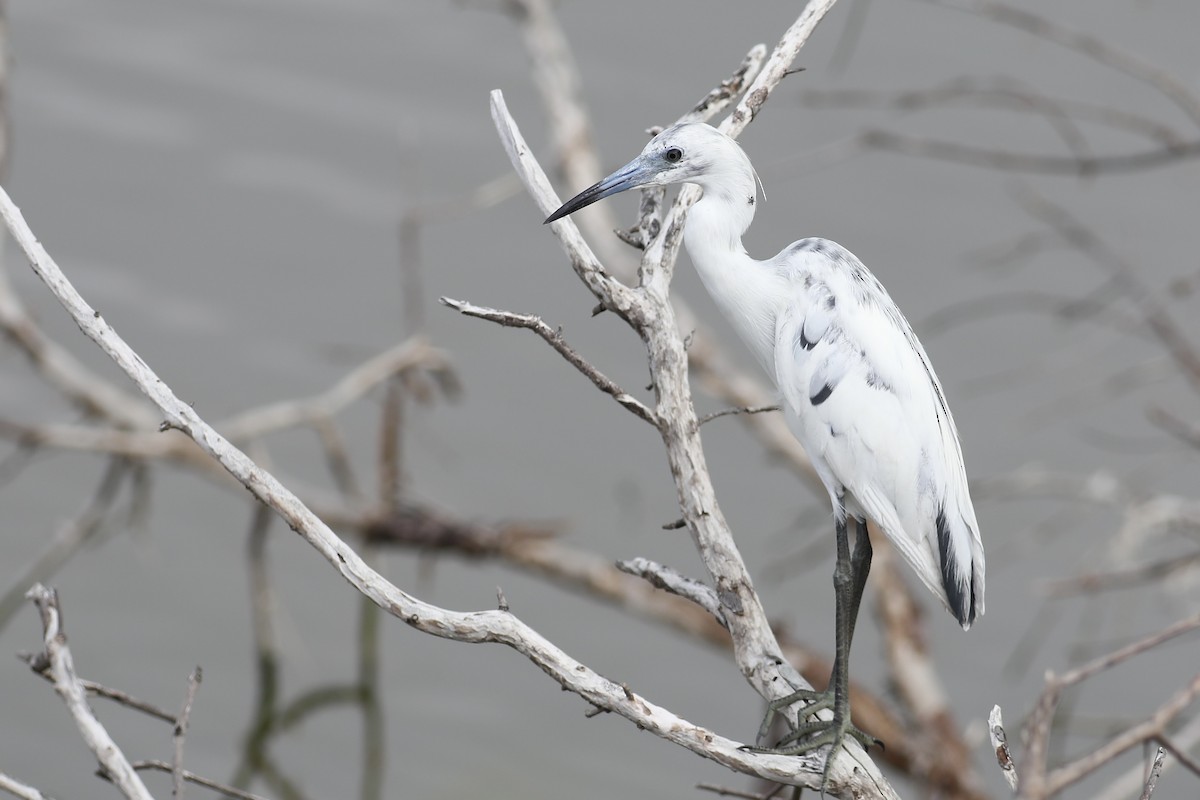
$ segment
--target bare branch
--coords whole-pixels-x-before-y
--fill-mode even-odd
[[[242,441],[286,428],[313,423],[317,420],[330,418],[377,386],[393,376],[415,369],[437,372],[451,372],[450,360],[444,352],[431,346],[424,338],[417,336],[404,341],[373,357],[357,367],[328,389],[310,398],[281,402],[248,411],[217,424],[230,441]]]
[[[115,500],[122,481],[128,474],[128,463],[120,458],[111,462],[105,470],[99,486],[82,511],[59,527],[44,550],[30,564],[19,570],[9,589],[0,598],[0,632],[4,629],[25,600],[26,593],[29,586],[49,579],[87,541],[99,531]]]
[[[168,425],[185,433],[258,498],[273,509],[352,585],[389,613],[425,633],[469,643],[498,642],[513,648],[538,665],[546,674],[593,705],[619,714],[644,729],[737,771],[780,782],[818,785],[820,757],[775,756],[742,751],[739,744],[691,723],[608,680],[577,661],[507,611],[454,612],[428,604],[400,590],[369,566],[272,475],[261,469],[209,425],[189,405],[179,400],[167,385],[80,296],[31,231],[7,193],[0,189],[0,213],[38,276],[48,286],[84,334],[116,362],[161,411]],[[895,797],[869,760],[862,758],[839,758],[829,782],[830,792],[843,793],[854,787],[874,786],[883,796]],[[755,675],[779,675],[782,659],[779,655],[773,663],[755,665]],[[750,591],[748,582],[730,590]]]
[[[1188,754],[1200,740],[1200,716],[1194,716],[1178,729],[1173,726],[1171,737],[1159,736],[1154,740],[1175,758],[1165,761],[1163,772],[1165,773],[1177,765],[1183,765],[1200,777],[1200,768]],[[1127,800],[1143,789],[1147,778],[1145,766],[1141,763],[1127,770],[1124,775],[1109,781],[1104,791],[1097,794],[1093,800]]]
[[[1149,775],[1146,782],[1144,790],[1139,800],[1150,800],[1155,788],[1163,767],[1166,751],[1161,745],[1157,751],[1151,766]]]
[[[1160,735],[1154,738],[1165,749],[1182,764],[1197,777],[1200,778],[1200,762],[1198,762],[1189,755],[1185,748],[1176,743],[1174,737],[1169,737],[1165,735]]]
[[[235,787],[205,778],[183,769],[182,774],[183,780],[211,789],[221,794],[241,800],[267,800],[262,796],[241,790]],[[174,772],[173,765],[157,760],[143,760],[132,763],[133,768],[138,771],[153,770],[165,772]]]
[[[0,790],[4,791],[22,800],[54,800],[50,796],[46,795],[36,788],[23,783],[0,771]]]
[[[1163,408],[1156,406],[1151,406],[1147,411],[1147,416],[1150,421],[1168,433],[1185,443],[1194,448],[1200,449],[1200,427]]]
[[[988,721],[990,741],[995,753],[998,764],[1011,790],[1016,794],[1019,784],[1019,778],[1009,749],[1000,706],[995,705],[989,715]]]
[[[996,150],[955,141],[917,138],[884,130],[869,130],[863,132],[857,140],[861,146],[905,155],[916,156],[1012,172],[1088,176],[1100,173],[1123,173],[1167,166],[1179,162],[1200,157],[1200,139],[1177,144],[1120,154],[1080,156],[1061,156]]]
[[[758,44],[749,51],[738,68],[734,73],[711,90],[686,114],[679,118],[678,122],[708,121],[728,107],[746,88],[748,83],[752,81],[758,76],[767,53],[766,45]]]
[[[151,795],[115,742],[96,718],[88,705],[84,689],[75,673],[72,656],[67,646],[57,593],[37,583],[29,591],[28,596],[37,606],[42,617],[44,650],[41,656],[47,664],[57,692],[64,701],[84,741],[100,763],[105,773],[129,800],[152,800]]]
[[[1145,742],[1153,741],[1164,734],[1169,724],[1200,695],[1200,674],[1197,674],[1185,687],[1175,694],[1146,720],[1124,731],[1116,737],[1092,752],[1053,771],[1045,780],[1045,797],[1052,796],[1078,781],[1127,750]]]
[[[777,784],[764,792],[751,792],[710,784],[701,783],[696,786],[698,790],[712,793],[720,797],[734,797],[743,800],[770,800],[781,792],[787,785]]]
[[[1134,55],[1121,51],[1101,39],[1069,28],[1028,10],[992,0],[928,0],[933,4],[968,12],[1018,29],[1086,56],[1150,86],[1171,100],[1200,127],[1200,99],[1182,82],[1169,72],[1142,60]]]
[[[1063,688],[1076,684],[1161,644],[1191,631],[1200,629],[1200,614],[1196,614],[1177,622],[1157,632],[1089,662],[1065,673],[1061,676],[1053,679],[1058,686]]]
[[[189,676],[187,691],[183,705],[175,722],[174,733],[174,752],[172,766],[173,787],[172,796],[176,798],[182,797],[184,777],[183,762],[183,750],[189,723],[190,714],[202,676],[201,668],[197,666]]]
[[[621,405],[645,421],[656,427],[660,424],[654,412],[622,389],[588,362],[564,341],[561,331],[553,329],[538,317],[532,315],[520,314],[479,306],[442,296],[441,303],[466,315],[495,322],[503,326],[528,329],[536,333],[603,392],[611,396]]]
[[[1090,150],[1074,122],[1091,122],[1145,137],[1168,147],[1180,146],[1187,141],[1181,134],[1158,120],[1121,109],[1070,98],[1048,96],[1011,79],[985,80],[962,76],[930,88],[895,92],[879,92],[867,90],[808,90],[801,95],[801,100],[808,108],[883,108],[906,112],[957,102],[1042,115],[1056,130],[1077,159],[1087,154]]]
[[[1024,750],[1022,758],[1023,778],[1028,796],[1034,798],[1050,797],[1131,747],[1164,734],[1167,726],[1200,692],[1200,673],[1145,721],[1129,728],[1116,737],[1090,753],[1048,774],[1046,768],[1048,744],[1054,713],[1062,693],[1065,689],[1169,640],[1200,627],[1200,614],[1195,614],[1136,642],[1093,660],[1060,676],[1048,673],[1043,691],[1029,719]]]
[[[716,593],[712,588],[671,568],[648,559],[639,557],[630,560],[618,561],[615,566],[622,572],[639,577],[656,587],[695,603],[709,613],[723,626],[729,628],[721,602]]]
[[[1147,329],[1157,338],[1181,369],[1194,388],[1200,391],[1200,354],[1166,308],[1143,283],[1132,266],[1103,241],[1101,237],[1061,207],[1038,195],[1026,191],[1019,198],[1030,212],[1049,225],[1066,241],[1091,257],[1108,271],[1112,279],[1130,301],[1135,304]]]
[[[552,225],[579,276],[605,307],[615,311],[634,327],[646,342],[650,354],[652,379],[657,399],[656,409],[682,512],[723,604],[734,613],[727,615],[736,659],[742,672],[763,697],[778,697],[806,684],[785,661],[716,500],[698,435],[698,426],[686,377],[686,353],[667,293],[666,270],[658,270],[636,291],[608,278],[568,217]],[[501,92],[492,92],[492,116],[512,163],[533,197],[547,214],[557,203],[544,174],[507,111]],[[848,747],[850,758],[835,760],[836,783],[847,789],[893,796],[891,788],[859,747]],[[646,265],[656,247],[650,247],[643,258],[643,275],[649,275]],[[817,785],[816,775],[805,777],[805,785]],[[812,22],[809,6],[800,19]]]
[[[703,425],[715,419],[726,416],[740,414],[751,415],[779,411],[780,407],[777,403],[772,405],[752,406],[727,408],[719,411],[710,413],[705,415],[699,419],[699,424]]]
[[[49,384],[57,388],[68,400],[88,414],[105,418],[123,427],[138,428],[152,427],[158,422],[144,402],[93,373],[68,351],[42,332],[12,287],[4,270],[0,270],[0,328],[8,339],[19,347]]]
[[[1059,597],[1125,589],[1159,581],[1200,564],[1200,552],[1196,552],[1128,568],[1102,573],[1089,573],[1051,581],[1046,584],[1045,590],[1049,595]]]
[[[517,1],[527,49],[555,145],[554,159],[561,164],[567,185],[578,188],[595,183],[603,176],[590,134],[587,109],[579,85],[578,71],[550,3]],[[763,406],[772,402],[772,394],[759,379],[725,356],[709,331],[680,298],[671,298],[681,330],[692,331],[692,346],[686,351],[693,376],[707,392],[733,406]],[[598,204],[571,218],[594,244],[605,266],[628,284],[636,279],[632,263],[624,251],[614,247],[610,232],[621,227],[607,204]],[[728,106],[759,74],[767,50],[762,44],[750,49],[739,67],[678,120],[708,120]],[[745,416],[742,420],[773,454],[783,459],[816,487],[818,481],[804,452],[781,418]],[[664,192],[644,190],[636,233],[631,234],[635,246],[643,248],[661,232],[660,207]],[[546,213],[560,205],[556,197],[542,212]],[[543,77],[543,70],[554,74]]]

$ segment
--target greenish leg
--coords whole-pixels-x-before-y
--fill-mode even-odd
[[[872,558],[872,550],[865,522],[856,521],[856,540],[853,556],[850,552],[846,522],[837,524],[837,560],[834,573],[835,601],[835,655],[830,685],[824,692],[801,690],[769,703],[768,710],[759,732],[759,742],[765,738],[775,714],[797,702],[805,702],[804,716],[811,720],[798,725],[771,748],[758,747],[748,748],[754,751],[796,755],[806,753],[826,745],[832,745],[826,761],[822,784],[823,794],[835,756],[848,734],[865,747],[882,743],[857,728],[851,722],[849,702],[849,655],[858,613]],[[812,719],[813,714],[831,708],[834,716],[831,720]]]

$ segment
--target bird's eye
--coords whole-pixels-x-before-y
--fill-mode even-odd
[[[665,151],[664,156],[667,161],[671,163],[676,163],[680,161],[683,154],[681,149],[676,147],[671,147]]]

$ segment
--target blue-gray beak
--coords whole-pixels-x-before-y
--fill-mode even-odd
[[[657,170],[646,164],[644,158],[640,156],[594,185],[583,191],[565,203],[545,220],[544,225],[555,221],[611,195],[642,186],[650,182]]]

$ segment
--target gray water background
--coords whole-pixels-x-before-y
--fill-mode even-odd
[[[209,421],[275,399],[315,393],[401,332],[396,223],[406,208],[456,197],[509,170],[488,118],[487,91],[500,87],[537,153],[548,148],[518,29],[500,14],[465,4],[426,1],[184,2],[44,0],[10,4],[12,152],[6,187],[65,272],[152,366]],[[1198,165],[1191,161],[1152,171],[1084,179],[1027,177],[878,153],[837,157],[838,147],[867,125],[1024,151],[1062,150],[1048,125],[1030,116],[960,107],[911,115],[804,108],[805,90],[926,88],[959,75],[1011,75],[1049,93],[1118,105],[1186,125],[1182,115],[1144,86],[1014,30],[915,2],[874,2],[845,68],[833,63],[851,6],[837,8],[799,58],[807,72],[790,77],[743,139],[768,192],[746,244],[760,258],[805,235],[823,235],[849,246],[878,274],[922,335],[954,406],[972,477],[997,476],[1031,462],[1081,474],[1103,468],[1143,488],[1195,495],[1195,456],[1144,420],[1152,403],[1190,415],[1196,401],[1169,367],[1150,368],[1118,395],[1105,379],[1162,355],[1159,346],[1130,331],[986,302],[1014,291],[1083,296],[1104,281],[1094,264],[1060,247],[1001,269],[982,267],[977,253],[1039,228],[1014,198],[1026,186],[1064,205],[1107,238],[1157,291],[1196,274]],[[452,354],[466,390],[457,403],[419,410],[409,424],[408,465],[414,497],[470,518],[564,520],[569,540],[613,558],[644,555],[699,573],[687,536],[658,529],[678,513],[657,439],[530,336],[462,318],[433,304],[439,294],[542,315],[623,386],[643,385],[643,349],[617,319],[599,317],[524,194],[495,207],[427,225],[421,233],[428,333]],[[692,796],[695,781],[738,782],[731,775],[612,717],[584,718],[586,707],[508,649],[443,642],[384,622],[388,798]],[[146,529],[85,550],[56,578],[82,674],[174,707],[195,663],[206,670],[186,749],[189,769],[222,778],[234,767],[254,691],[243,552],[250,511],[245,497],[164,468]],[[773,44],[798,11],[795,3],[563,3],[560,15],[575,48],[606,166],[617,167],[642,147],[644,127],[669,122],[733,68],[754,42]],[[1035,617],[1048,615],[1038,593],[1043,580],[1098,565],[1120,516],[1072,504],[983,500],[978,509],[989,553],[988,616],[966,636],[935,608],[927,626],[956,712],[978,742],[988,709],[998,701],[1015,721],[1031,704],[1044,668],[1064,666],[1081,623],[1080,604],[1066,604],[1027,672],[1003,668]],[[424,571],[412,556],[387,555],[382,568],[397,584],[449,609],[492,608],[500,584],[515,612],[580,660],[699,724],[749,739],[760,705],[725,656],[501,567],[444,561]],[[826,532],[825,502],[764,454],[735,421],[706,427],[705,441],[720,500],[754,572]],[[31,608],[0,636],[0,768],[61,797],[105,796],[57,697],[9,654],[37,646],[36,617]],[[275,536],[272,547],[288,691],[352,675],[355,596],[325,563],[293,536]],[[1189,2],[1079,2],[1042,9],[1198,85],[1200,6]],[[3,490],[0,580],[28,561],[99,480],[100,460],[45,453]],[[274,749],[284,768],[314,797],[357,793],[359,720],[345,710],[311,720]],[[831,546],[790,581],[759,583],[768,608],[804,640],[824,647],[832,638]],[[1193,639],[1086,698],[1092,717],[1140,716],[1161,702],[1200,662]],[[0,416],[29,421],[75,418],[11,350],[0,355]],[[1130,593],[1107,606],[1095,635],[1114,640],[1164,624],[1188,609],[1188,597]],[[44,326],[105,375],[116,376],[13,253],[9,269]],[[296,487],[328,484],[309,435],[273,439],[271,466]],[[167,756],[169,731],[102,704],[101,717],[132,754]],[[366,402],[345,418],[362,465],[370,464],[378,405]],[[874,626],[862,625],[852,669],[871,684],[883,673]],[[674,286],[741,353],[685,263]],[[933,325],[939,312],[981,298],[992,310],[947,330]],[[1178,773],[1155,797],[1194,797],[1195,782]],[[1095,131],[1098,151],[1131,147],[1132,137]],[[1194,336],[1193,302],[1183,295],[1168,304]],[[1002,792],[983,745],[976,748],[990,788]],[[636,200],[615,199],[627,219]]]

